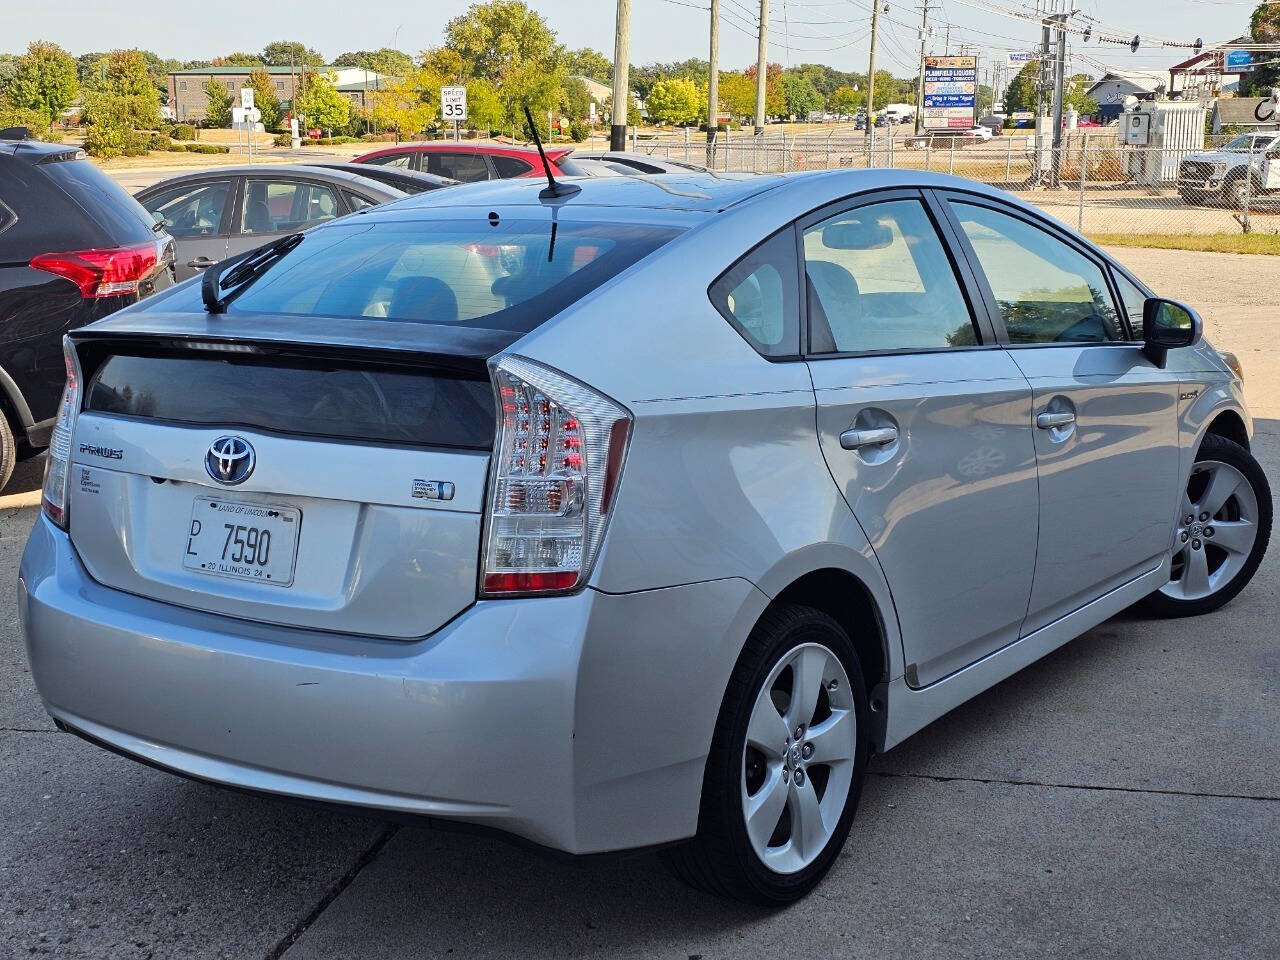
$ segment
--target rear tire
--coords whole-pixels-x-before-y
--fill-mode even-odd
[[[1196,616],[1217,610],[1236,596],[1254,576],[1268,545],[1272,523],[1272,495],[1266,475],[1249,451],[1235,442],[1216,435],[1208,435],[1203,439],[1184,492],[1175,530],[1170,580],[1141,603],[1147,612],[1164,617]]]
[[[664,861],[687,883],[715,894],[753,903],[780,905],[800,899],[818,884],[836,860],[848,834],[862,788],[868,752],[869,721],[865,684],[858,659],[848,635],[832,618],[813,608],[786,603],[766,612],[751,633],[731,677],[717,722],[706,767],[697,836],[687,843],[663,852]]]
[[[0,415],[0,492],[4,489],[11,477],[17,458],[14,436],[6,417]]]

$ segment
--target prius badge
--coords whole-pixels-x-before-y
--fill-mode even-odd
[[[237,436],[223,436],[215,440],[209,447],[205,457],[205,466],[208,473],[215,481],[228,486],[240,484],[250,476],[255,466],[255,452],[247,440]]]

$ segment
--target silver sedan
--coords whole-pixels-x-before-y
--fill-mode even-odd
[[[850,830],[870,754],[888,750],[948,711],[1135,602],[1157,616],[1198,615],[1227,603],[1250,582],[1269,540],[1273,501],[1255,458],[1239,363],[1206,343],[1194,308],[1161,298],[1098,248],[1020,201],[969,181],[909,171],[839,171],[757,179],[697,174],[548,183],[528,178],[443,190],[298,232],[69,336],[67,384],[48,459],[42,510],[21,562],[19,606],[35,683],[57,724],[98,744],[183,775],[276,795],[489,825],[574,855],[663,844],[668,862],[691,882],[740,899],[776,904],[804,896],[832,866]]]

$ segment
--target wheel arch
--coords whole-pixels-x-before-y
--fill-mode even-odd
[[[28,429],[34,425],[34,418],[20,388],[7,370],[0,366],[0,410],[9,422],[15,437],[25,436]]]
[[[1244,420],[1236,410],[1227,408],[1214,415],[1201,437],[1208,435],[1216,435],[1232,441],[1249,451],[1251,445],[1249,432]]]

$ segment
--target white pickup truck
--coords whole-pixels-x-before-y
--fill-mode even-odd
[[[1280,192],[1280,131],[1242,133],[1215,150],[1191,153],[1180,161],[1177,184],[1180,196],[1186,202],[1196,204],[1219,202],[1242,209],[1248,196],[1251,201],[1267,194]]]

